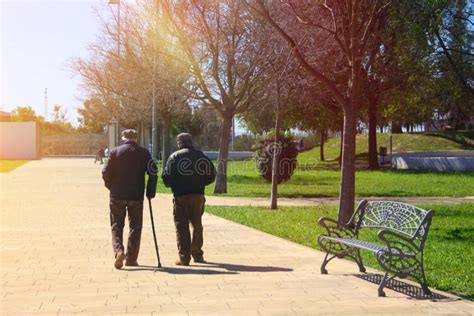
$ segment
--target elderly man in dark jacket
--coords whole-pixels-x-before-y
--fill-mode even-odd
[[[122,138],[125,142],[124,144],[115,148],[110,151],[108,163],[103,169],[102,174],[105,185],[110,191],[110,217],[112,232],[112,243],[115,254],[115,268],[120,269],[123,265],[123,260],[127,266],[138,266],[137,260],[140,246],[143,216],[143,205],[145,186],[145,172],[149,175],[146,190],[146,196],[151,199],[155,197],[157,180],[156,167],[149,152],[137,144],[137,131],[130,129],[122,131]],[[129,234],[126,254],[124,253],[123,238],[123,232],[125,217],[128,211],[128,217],[130,230]]]
[[[205,199],[204,194],[205,186],[211,184],[215,178],[215,168],[211,161],[200,151],[195,149],[192,144],[192,136],[187,133],[182,133],[177,136],[177,143],[179,150],[175,152],[169,157],[162,175],[163,181],[166,187],[171,187],[174,197],[173,201],[174,205],[173,213],[176,230],[179,259],[175,264],[178,265],[188,266],[192,255],[194,262],[205,263],[202,250],[203,242],[203,235],[202,216],[204,212]],[[192,239],[191,237],[189,226],[190,222],[193,227]]]

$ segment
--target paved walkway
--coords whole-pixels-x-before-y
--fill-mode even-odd
[[[174,229],[171,216],[171,202],[169,196],[161,196],[153,200],[155,211],[160,252],[165,269],[155,270],[156,261],[147,209],[145,214],[142,249],[139,261],[143,266],[137,268],[118,270],[114,269],[110,238],[106,191],[102,186],[99,166],[94,166],[90,160],[76,159],[48,159],[41,161],[33,161],[7,174],[0,174],[1,195],[0,250],[0,315],[39,314],[66,315],[76,313],[104,315],[109,314],[234,314],[257,315],[328,314],[404,314],[435,314],[468,315],[474,312],[474,303],[453,298],[437,301],[411,299],[405,295],[388,289],[386,298],[378,298],[375,284],[357,278],[350,274],[357,271],[355,264],[339,259],[329,265],[329,275],[322,275],[318,272],[323,253],[205,214],[205,255],[213,264],[176,267],[171,264],[177,259]]]

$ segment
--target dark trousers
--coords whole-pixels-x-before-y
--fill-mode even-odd
[[[205,198],[203,194],[190,194],[188,195],[174,197],[173,201],[174,205],[174,209],[173,211],[176,230],[177,242],[179,256],[181,261],[190,262],[191,255],[196,259],[203,257],[202,245],[203,247],[203,235],[202,216],[204,212]],[[190,222],[193,228],[192,239],[189,226]]]
[[[124,252],[123,239],[123,233],[125,217],[128,212],[129,227],[130,229],[128,239],[127,250],[126,254],[129,261],[136,261],[138,257],[140,245],[142,227],[143,217],[143,200],[134,201],[110,199],[110,217],[112,233],[112,242],[114,253],[116,254],[121,251]]]

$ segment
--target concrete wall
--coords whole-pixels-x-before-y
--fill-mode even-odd
[[[36,122],[0,122],[0,159],[19,159],[17,160],[37,159],[41,159],[41,138],[40,129]]]
[[[391,160],[392,162],[392,168],[399,169],[415,170],[438,171],[457,171],[461,172],[468,171],[474,171],[474,151],[445,151],[443,152],[432,152],[414,153],[394,154]]]

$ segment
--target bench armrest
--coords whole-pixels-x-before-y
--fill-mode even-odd
[[[401,252],[407,255],[415,255],[419,252],[419,248],[417,246],[412,240],[412,239],[408,237],[390,230],[382,230],[377,233],[377,237],[386,244],[392,254],[393,253]]]
[[[354,230],[348,227],[342,226],[335,220],[331,218],[323,217],[318,220],[319,225],[324,228],[325,228],[327,232],[327,236],[343,238],[354,238],[356,235]]]

